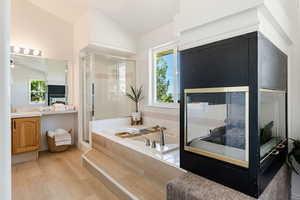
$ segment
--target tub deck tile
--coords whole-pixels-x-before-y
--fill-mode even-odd
[[[92,163],[107,174],[113,179],[121,185],[129,192],[133,195],[137,197],[137,199],[141,199],[148,200],[153,199],[158,200],[166,198],[166,186],[157,181],[151,177],[137,171],[127,166],[116,160],[97,150],[93,149],[84,156],[88,161]]]

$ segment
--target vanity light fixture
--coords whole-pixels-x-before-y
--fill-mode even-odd
[[[30,51],[30,49],[26,48],[23,50],[23,52],[25,55],[29,55]]]
[[[38,56],[40,54],[40,50],[33,50],[33,54],[34,56]]]
[[[31,56],[42,56],[42,51],[40,50],[27,48],[16,46],[11,46],[11,53],[16,54],[26,55]]]
[[[20,53],[21,49],[20,47],[16,46],[13,47],[13,52],[16,53]]]

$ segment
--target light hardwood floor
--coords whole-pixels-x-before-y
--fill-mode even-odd
[[[74,148],[66,152],[60,153],[52,153],[44,152],[40,153],[39,160],[15,165],[12,167],[13,175],[12,173],[13,191],[13,200],[99,200],[117,200],[118,198],[104,185],[100,181],[94,177],[85,169],[81,166],[81,151]]]

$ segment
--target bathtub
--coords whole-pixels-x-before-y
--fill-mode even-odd
[[[179,168],[179,138],[171,134],[168,134],[168,130],[165,131],[165,146],[159,145],[160,133],[153,133],[145,135],[128,138],[121,138],[115,135],[115,133],[124,132],[129,128],[133,126],[130,125],[130,117],[127,118],[121,118],[109,119],[93,121],[91,125],[92,125],[92,133],[99,135],[114,142],[144,154],[152,157],[168,164]],[[156,148],[152,148],[148,146],[147,147],[145,142],[146,138],[148,139],[157,141]],[[151,125],[135,126],[134,127],[142,128],[147,128],[155,126],[156,124]]]
[[[160,139],[160,133],[152,133],[146,135],[129,138],[129,140],[131,140],[137,145],[142,146],[140,145],[145,146],[146,144],[146,140],[152,141],[156,141],[156,146],[155,148],[147,147],[152,149],[150,150],[157,152],[155,153],[165,154],[170,152],[174,150],[178,150],[179,149],[179,145],[178,138],[175,137],[167,134],[165,134],[165,145],[163,146],[159,143]]]

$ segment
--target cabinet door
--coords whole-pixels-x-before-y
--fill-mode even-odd
[[[22,153],[34,151],[38,150],[40,147],[40,119],[38,118],[22,118],[18,119],[13,119],[12,128],[13,133],[12,142],[12,150],[13,154],[17,154]]]

